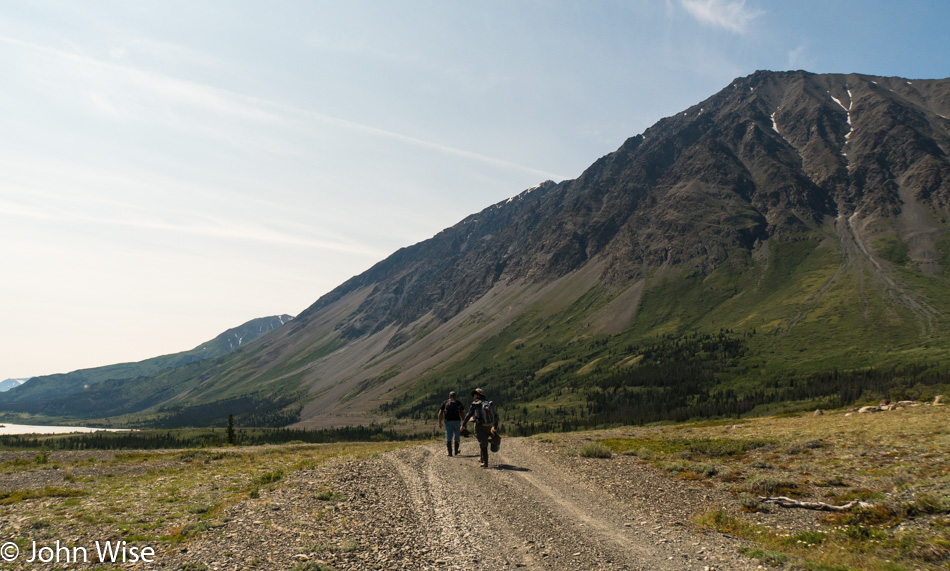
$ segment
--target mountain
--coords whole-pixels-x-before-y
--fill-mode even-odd
[[[877,384],[884,390],[928,381],[946,355],[948,299],[947,219],[950,212],[950,81],[758,71],[681,113],[661,121],[596,162],[575,180],[541,185],[469,217],[427,241],[402,250],[318,300],[289,328],[265,341],[283,356],[274,360],[297,374],[311,397],[301,411],[301,425],[312,426],[396,415],[425,418],[447,388],[485,387],[528,419],[567,405],[573,418],[602,415],[604,421],[623,419],[664,407],[682,414],[732,413],[774,400],[855,396]],[[911,367],[884,380],[868,381],[850,392],[820,375],[870,368]],[[269,367],[261,361],[257,374],[269,377]],[[719,400],[718,408],[697,406]]]
[[[4,392],[19,386],[30,379],[28,377],[23,379],[7,379],[3,381],[0,381],[0,392]]]
[[[69,415],[76,405],[77,393],[96,391],[96,387],[107,381],[126,381],[129,386],[140,393],[148,391],[135,385],[154,375],[229,353],[249,343],[267,333],[291,321],[293,317],[285,315],[254,319],[220,334],[214,338],[188,351],[147,359],[139,362],[118,364],[74,371],[69,373],[35,377],[12,390],[0,396],[0,410],[21,411],[59,415]],[[108,409],[115,400],[103,394],[103,408]]]
[[[847,404],[864,399],[918,397],[950,389],[948,325],[950,310],[950,159],[950,81],[764,71],[736,80],[714,96],[656,124],[598,160],[574,180],[543,183],[469,217],[429,239],[399,251],[320,298],[292,322],[236,354],[153,375],[148,385],[163,388],[151,397],[111,409],[125,420],[163,426],[221,422],[232,412],[244,423],[320,427],[389,421],[430,422],[446,391],[482,387],[499,403],[508,429],[523,432],[604,424],[737,415],[790,403],[790,409]]]

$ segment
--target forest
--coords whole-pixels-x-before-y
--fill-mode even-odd
[[[771,373],[753,382],[739,373],[754,331],[744,333],[722,330],[715,334],[694,334],[680,337],[662,336],[640,344],[621,343],[608,337],[589,340],[581,346],[547,347],[550,358],[514,354],[496,363],[484,365],[476,374],[457,376],[453,382],[437,381],[429,384],[425,393],[409,393],[379,408],[397,418],[424,420],[433,417],[447,390],[458,390],[464,395],[467,387],[482,387],[499,410],[507,435],[527,435],[546,432],[705,419],[737,418],[752,414],[770,414],[845,407],[884,400],[930,399],[950,389],[950,371],[933,363],[877,368],[804,373]]]

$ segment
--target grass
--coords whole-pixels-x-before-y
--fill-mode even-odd
[[[751,450],[776,444],[774,440],[756,439],[691,438],[653,439],[641,438],[615,438],[602,440],[601,443],[616,453],[633,453],[639,455],[674,455],[687,458],[700,457],[708,458],[743,457]]]
[[[283,486],[292,472],[313,468],[333,458],[344,457],[357,458],[370,456],[406,445],[404,443],[295,444],[220,450],[155,451],[122,453],[84,452],[57,453],[56,459],[38,463],[31,459],[24,463],[15,459],[0,463],[4,475],[0,475],[0,521],[27,521],[33,524],[20,528],[17,541],[35,540],[49,544],[60,538],[69,538],[76,545],[92,544],[104,538],[122,539],[133,545],[160,547],[186,542],[219,527],[225,510],[235,503],[253,499],[262,489]],[[34,489],[4,489],[5,485],[32,475],[51,480],[56,484]],[[334,502],[343,498],[329,491],[325,501]]]
[[[950,407],[918,406],[899,412],[860,415],[837,411],[818,416],[807,414],[754,419],[739,423],[703,422],[601,431],[599,442],[616,454],[630,455],[682,479],[698,480],[729,492],[735,500],[729,505],[700,514],[694,523],[702,529],[714,530],[746,540],[743,553],[766,567],[779,566],[799,570],[852,571],[904,571],[950,569]],[[841,513],[796,510],[805,522],[795,526],[779,524],[782,508],[759,503],[759,496],[781,495],[840,505],[857,498],[872,505]]]
[[[600,458],[604,459],[612,457],[612,450],[607,446],[601,443],[594,442],[583,445],[579,451],[579,455],[586,458]]]
[[[328,490],[324,490],[315,494],[315,498],[322,501],[331,502],[336,502],[344,500],[345,498],[344,496],[335,492]]]
[[[58,488],[48,485],[43,488],[37,489],[23,489],[0,492],[0,505],[7,505],[14,504],[28,500],[48,498],[67,498],[88,495],[84,490]]]

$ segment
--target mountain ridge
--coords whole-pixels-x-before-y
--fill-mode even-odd
[[[190,350],[151,358],[136,362],[123,363],[78,370],[67,373],[34,377],[0,397],[0,406],[8,410],[27,407],[27,410],[42,411],[55,406],[51,401],[61,401],[63,412],[69,410],[69,397],[107,381],[118,381],[148,377],[165,370],[177,368],[226,354],[291,321],[293,316],[285,315],[257,318],[223,332]]]
[[[575,179],[543,183],[467,217],[425,241],[403,248],[324,295],[288,325],[262,338],[254,347],[174,375],[154,378],[169,391],[162,399],[127,409],[127,420],[171,422],[189,410],[206,412],[203,422],[219,422],[235,404],[262,398],[271,422],[311,428],[377,422],[419,423],[447,389],[481,385],[518,413],[517,426],[540,426],[553,411],[570,426],[654,418],[652,408],[668,416],[742,414],[785,401],[820,402],[921,391],[950,382],[945,368],[950,310],[948,217],[950,213],[950,80],[910,80],[862,75],[760,71],[739,79],[691,108],[661,120],[596,161]]]

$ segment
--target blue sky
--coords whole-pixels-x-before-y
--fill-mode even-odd
[[[165,0],[161,2],[11,0],[0,4],[0,255],[0,379],[63,372],[185,350],[251,318],[282,313],[297,314],[330,289],[402,247],[425,239],[468,215],[547,179],[575,178],[594,161],[665,116],[673,115],[758,69],[889,75],[916,78],[950,77],[950,2],[702,0],[555,1],[280,1],[268,2]]]

